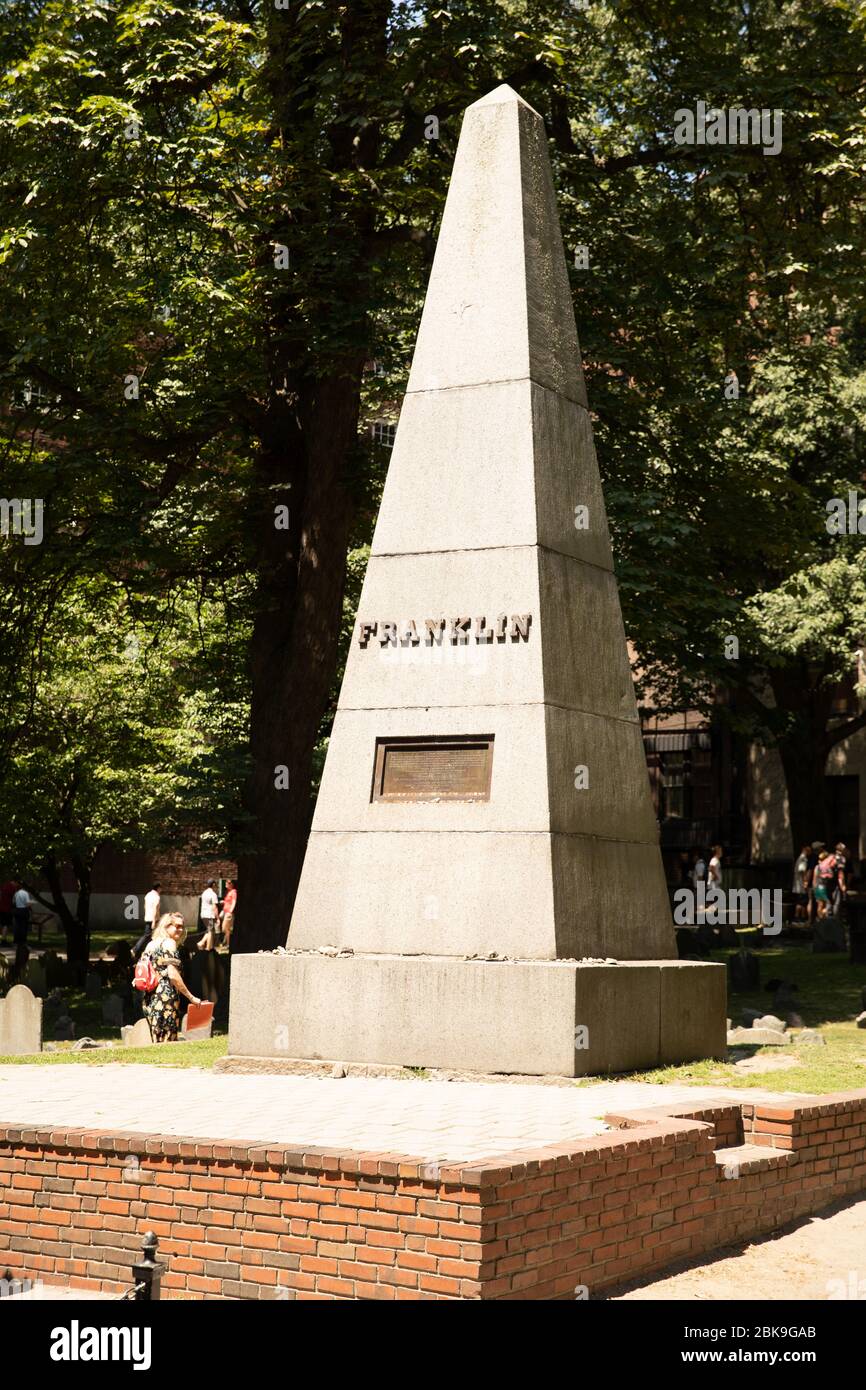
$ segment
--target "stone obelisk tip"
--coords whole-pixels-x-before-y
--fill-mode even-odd
[[[586,405],[574,316],[543,119],[514,89],[503,83],[469,107],[465,114],[410,374],[409,393],[528,379]]]
[[[517,92],[508,84],[503,83],[473,103],[467,108],[467,112],[481,107],[509,102],[517,103],[526,108],[541,120],[539,113]]]

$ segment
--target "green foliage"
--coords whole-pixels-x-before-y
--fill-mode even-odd
[[[104,753],[82,791],[87,832],[139,842],[161,821],[172,836],[197,822],[209,847],[244,838],[237,791],[244,772],[254,622],[274,601],[265,532],[287,492],[298,515],[316,494],[318,448],[309,402],[335,382],[351,381],[363,419],[401,393],[463,107],[507,79],[546,116],[567,247],[589,246],[590,269],[571,272],[628,630],[639,648],[646,690],[667,707],[710,706],[720,683],[735,692],[731,709],[761,737],[790,733],[792,707],[847,671],[862,640],[862,572],[855,539],[827,535],[825,502],[862,482],[866,379],[862,245],[866,24],[855,0],[759,0],[695,6],[694,0],[595,0],[586,7],[544,0],[455,0],[448,7],[374,0],[344,5],[293,2],[287,11],[258,0],[8,0],[0,29],[0,438],[6,495],[45,498],[45,545],[0,544],[0,698],[10,713],[0,738],[4,806],[23,790],[35,813],[20,811],[6,835],[22,845],[88,751]],[[690,147],[672,143],[675,112],[701,101],[782,111],[783,151],[773,158],[750,146]],[[361,431],[340,465],[353,512],[340,653],[344,651],[386,462]],[[118,613],[160,657],[141,690],[128,690],[107,645]],[[341,570],[346,534],[331,546],[315,515],[316,563]],[[783,672],[789,709],[781,721],[766,689]],[[338,686],[333,686],[315,754],[320,767]],[[310,617],[293,588],[283,599],[300,624]],[[726,659],[726,635],[740,637],[740,660]],[[741,393],[727,401],[722,383],[733,370]],[[439,139],[424,139],[427,116],[438,117]],[[282,454],[292,465],[276,478],[270,463]],[[386,375],[361,375],[374,358]]]
[[[196,832],[206,851],[208,834],[223,833],[237,810],[241,769],[237,761],[246,711],[231,673],[224,677],[225,700],[220,698],[219,638],[224,634],[218,605],[177,597],[169,619],[150,611],[143,621],[120,587],[103,580],[82,583],[64,593],[41,636],[41,655],[0,784],[0,860],[21,874],[36,875],[46,863],[81,863],[85,876],[101,843],[137,849],[162,845]],[[202,673],[210,673],[212,685],[202,684]]]

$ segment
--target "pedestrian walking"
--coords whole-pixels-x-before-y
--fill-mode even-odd
[[[200,898],[200,915],[203,929],[203,934],[197,944],[197,950],[213,950],[215,945],[215,938],[218,925],[219,908],[215,881],[209,881]]]
[[[833,888],[832,905],[833,914],[838,916],[847,899],[849,870],[847,849],[844,843],[840,841],[835,848],[836,875]]]
[[[138,960],[152,937],[154,927],[160,916],[161,896],[161,887],[160,883],[154,883],[145,896],[144,905],[144,930],[132,948],[132,955],[134,960]]]
[[[16,945],[26,945],[31,921],[31,899],[29,893],[23,885],[19,885],[13,897],[13,939]]]
[[[807,919],[810,925],[814,922],[817,908],[817,901],[815,891],[817,882],[816,875],[817,867],[820,859],[825,849],[824,841],[814,841],[811,846],[808,858],[805,880],[808,897],[807,908]]]
[[[161,902],[161,887],[160,883],[154,883],[146,895],[144,905],[144,918],[145,926],[152,933],[154,925],[159,919]]]
[[[222,926],[223,936],[226,946],[230,946],[230,941],[233,928],[237,901],[237,889],[232,879],[226,879],[226,891],[222,906]]]
[[[706,881],[707,875],[707,865],[705,856],[703,850],[696,847],[692,852],[692,864],[690,876],[693,888],[697,891],[698,883]]]
[[[803,845],[794,865],[792,888],[795,920],[805,921],[807,916],[808,894],[807,878],[809,867],[809,858],[811,847],[808,843]]]
[[[814,894],[818,918],[824,918],[829,914],[833,891],[837,873],[836,856],[835,850],[828,850],[824,849],[820,857],[814,873]]]

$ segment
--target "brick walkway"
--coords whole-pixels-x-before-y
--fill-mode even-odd
[[[364,1078],[335,1079],[268,1075],[222,1075],[193,1070],[127,1064],[0,1067],[0,1124],[65,1127],[275,1143],[290,1147],[399,1153],[431,1160],[477,1160],[600,1133],[607,1128],[600,1117],[609,1111],[716,1099],[785,1101],[785,1094],[753,1090],[611,1082],[589,1087],[558,1087]]]

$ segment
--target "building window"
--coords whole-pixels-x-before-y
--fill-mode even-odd
[[[686,803],[689,778],[689,755],[684,752],[665,752],[659,755],[661,799],[660,811],[663,819],[685,819],[687,815]]]
[[[372,428],[372,435],[375,443],[389,449],[393,447],[396,433],[396,425],[383,420],[378,420],[373,423]]]

